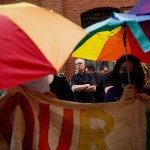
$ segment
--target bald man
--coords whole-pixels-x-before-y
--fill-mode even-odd
[[[75,101],[77,102],[81,102],[85,103],[94,102],[94,93],[96,90],[96,83],[94,78],[92,74],[88,74],[85,70],[85,60],[80,58],[78,58],[77,60],[76,58],[75,64],[77,72],[77,73],[72,76],[71,81],[71,88],[74,93]]]

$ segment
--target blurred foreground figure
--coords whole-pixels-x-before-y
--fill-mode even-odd
[[[39,92],[39,93],[44,94],[44,93],[49,92],[49,91],[48,76],[44,76],[46,77],[39,78],[35,80],[33,80],[29,82],[28,82],[21,85],[32,90]]]
[[[63,100],[74,101],[74,96],[70,86],[67,80],[64,76],[60,77],[61,76],[53,75],[52,74],[48,76],[48,79],[50,92],[54,92],[52,93],[56,94],[57,98]]]

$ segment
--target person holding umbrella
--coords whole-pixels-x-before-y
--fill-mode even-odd
[[[104,101],[107,102],[112,102],[122,100],[126,100],[135,99],[138,97],[143,100],[147,100],[148,98],[150,101],[150,89],[144,87],[145,83],[145,76],[139,59],[133,55],[129,54],[121,56],[116,62],[116,64],[112,73],[110,79],[111,84],[113,87],[109,89],[105,96]],[[127,56],[127,60],[126,58]]]
[[[126,55],[121,56],[116,62],[114,69],[110,78],[110,81],[113,86],[113,87],[109,89],[104,98],[104,101],[107,102],[123,101],[130,100],[134,100],[138,99],[146,102],[146,107],[147,129],[147,140],[146,147],[147,145],[147,150],[150,148],[149,138],[150,132],[150,119],[149,121],[150,115],[150,92],[150,88],[146,88],[145,85],[145,75],[142,67],[140,62],[138,58],[133,55],[129,54],[127,54],[127,61],[126,59]],[[127,75],[128,73],[129,75],[129,76]]]

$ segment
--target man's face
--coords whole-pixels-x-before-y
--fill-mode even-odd
[[[76,69],[80,72],[84,71],[85,67],[85,61],[82,59],[78,59],[75,61]]]

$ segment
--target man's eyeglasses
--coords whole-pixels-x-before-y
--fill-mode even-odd
[[[76,63],[76,65],[81,65],[83,63]]]

